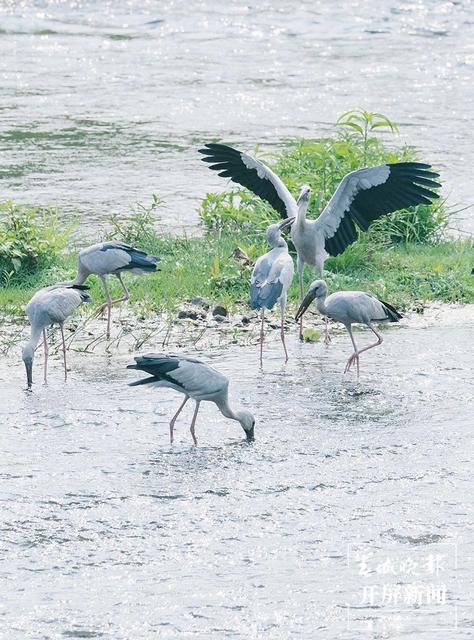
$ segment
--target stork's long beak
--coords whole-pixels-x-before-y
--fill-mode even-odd
[[[254,428],[253,426],[250,430],[246,431],[246,436],[247,442],[252,442],[255,440],[254,435]]]
[[[29,362],[25,362],[25,366],[27,375],[27,389],[30,391],[33,383],[32,372],[33,365],[32,361],[27,361]]]
[[[310,290],[306,295],[301,304],[295,316],[295,320],[298,321],[302,316],[308,308],[315,298],[316,296],[314,291]]]
[[[286,228],[291,226],[295,221],[295,217],[290,217],[283,220],[283,221],[279,223],[278,228],[279,226],[280,231]]]

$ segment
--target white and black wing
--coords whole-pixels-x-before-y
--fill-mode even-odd
[[[252,273],[250,291],[250,305],[252,309],[272,309],[275,304],[291,284],[293,278],[294,268],[291,256],[287,253],[280,255],[272,263],[271,258],[272,253],[269,252],[258,259]]]
[[[105,255],[115,255],[117,262],[117,269],[124,270],[137,270],[145,272],[153,272],[157,271],[157,264],[160,260],[159,257],[150,255],[141,250],[121,242],[111,241],[102,243],[100,251],[105,253]]]
[[[225,389],[228,385],[228,379],[222,374],[202,361],[191,358],[172,355],[158,354],[147,354],[135,358],[136,365],[130,365],[126,368],[140,370],[148,373],[153,377],[134,382],[129,386],[134,386],[159,381],[165,381],[181,389],[182,392],[193,397],[200,397],[211,396]]]
[[[209,168],[218,172],[219,176],[226,177],[247,188],[270,204],[283,218],[296,216],[297,210],[296,201],[280,178],[267,166],[260,161],[245,153],[226,145],[214,143],[210,143],[198,151],[204,156],[202,160],[210,164]]]
[[[371,168],[366,168],[349,173],[341,181],[331,199],[315,223],[318,230],[322,232],[325,239],[325,249],[330,255],[335,256],[341,253],[358,238],[355,224],[365,232],[372,222],[382,216],[401,209],[421,204],[430,204],[432,200],[438,198],[438,194],[430,189],[439,188],[440,184],[433,179],[440,175],[431,170],[431,165],[413,162],[400,162],[402,163],[386,164]]]

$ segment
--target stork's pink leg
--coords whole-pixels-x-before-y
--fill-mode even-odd
[[[355,343],[350,326],[346,327],[350,335],[354,348],[354,352],[351,356],[348,361],[345,369],[345,373],[349,371],[352,365],[356,362],[357,364],[357,376],[359,379],[359,358],[360,354],[366,351],[382,344],[383,340],[381,334],[369,323],[367,325],[378,338],[376,342],[368,345],[362,349],[358,350]]]
[[[284,320],[285,306],[286,301],[281,299],[280,303],[281,323],[281,339],[283,346],[285,354],[285,363],[289,362],[288,361],[288,355],[286,346],[285,341]]]
[[[304,298],[304,290],[303,273],[304,265],[300,266],[298,265],[299,278],[300,290],[300,306]],[[303,315],[301,315],[299,322],[299,338],[302,342],[304,340],[303,331]]]
[[[196,405],[192,421],[190,428],[190,430],[194,443],[195,446],[197,446],[197,439],[195,435],[195,425],[199,408],[200,404],[200,401],[196,401]]]
[[[65,381],[67,381],[67,372],[66,351],[66,346],[64,333],[64,329],[62,324],[60,324],[60,328],[62,340],[63,359],[64,367],[64,371]]]
[[[47,331],[45,327],[43,330],[44,358],[44,384],[47,384],[47,368],[49,353],[49,348],[47,338]]]
[[[114,300],[111,299],[106,280],[106,276],[101,276],[106,296],[106,302],[99,307],[93,316],[96,317],[101,316],[107,308],[107,339],[111,338],[110,337],[111,327],[111,308],[115,305],[125,301],[129,300],[130,296],[129,292],[123,281],[120,273],[115,275],[121,284],[124,293],[122,297]]]
[[[324,341],[325,345],[329,345],[331,342],[331,337],[329,331],[329,321],[328,317],[325,317],[325,336]]]
[[[263,351],[264,331],[264,308],[262,308],[261,311],[261,315],[260,336],[260,366],[262,369],[263,365]]]
[[[173,444],[174,436],[174,426],[177,419],[180,413],[184,407],[189,398],[189,396],[185,396],[185,398],[170,422],[169,426],[170,428],[170,443]]]

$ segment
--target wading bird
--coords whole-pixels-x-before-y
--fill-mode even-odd
[[[47,383],[47,366],[49,351],[47,339],[47,328],[51,325],[56,323],[60,326],[62,341],[65,381],[67,377],[66,348],[64,333],[64,323],[74,310],[84,302],[92,300],[85,290],[89,287],[78,285],[71,286],[57,285],[41,289],[34,295],[26,307],[26,312],[31,325],[31,335],[29,340],[22,349],[22,358],[25,365],[27,376],[27,388],[31,389],[33,380],[32,375],[34,353],[41,337],[43,335],[44,353],[44,382]]]
[[[373,323],[398,322],[403,316],[391,305],[378,299],[369,293],[358,291],[340,291],[327,296],[328,291],[326,283],[322,280],[317,280],[312,282],[307,293],[298,310],[295,319],[298,320],[308,308],[313,300],[316,300],[316,307],[321,314],[343,324],[346,328],[350,336],[355,351],[350,357],[346,365],[344,373],[348,372],[355,362],[357,367],[357,374],[359,378],[359,357],[361,353],[382,344],[383,340],[381,335],[373,325]],[[351,326],[355,323],[363,324],[370,328],[377,337],[377,341],[359,350],[356,345]]]
[[[170,440],[173,444],[173,435],[174,425],[179,415],[189,398],[195,399],[196,404],[190,430],[195,445],[197,445],[197,439],[195,433],[195,424],[201,401],[209,401],[214,402],[224,416],[240,423],[249,442],[254,440],[254,432],[255,420],[252,414],[244,409],[235,411],[230,407],[228,399],[229,379],[212,367],[196,359],[172,355],[154,354],[135,357],[136,364],[127,366],[128,369],[136,369],[148,373],[152,376],[130,383],[130,386],[149,384],[155,387],[166,387],[181,392],[185,397],[182,403],[169,424],[170,432]]]
[[[158,271],[157,264],[160,259],[121,242],[108,241],[92,245],[80,251],[78,258],[78,270],[76,278],[69,282],[61,283],[65,285],[81,285],[89,275],[98,275],[102,281],[107,301],[96,311],[96,316],[101,315],[107,308],[107,338],[110,338],[111,320],[111,306],[126,301],[130,298],[129,292],[122,279],[122,273],[127,271],[138,274],[152,273]],[[114,275],[119,281],[123,290],[123,296],[115,300],[111,299],[106,278],[110,275]]]
[[[223,144],[208,144],[198,151],[205,156],[201,159],[210,164],[210,169],[218,171],[220,176],[227,177],[249,189],[270,204],[280,215],[294,220],[291,231],[291,236],[297,252],[297,269],[299,277],[301,301],[304,295],[303,278],[304,264],[315,266],[320,277],[324,275],[324,263],[328,255],[337,256],[358,238],[357,226],[365,232],[374,220],[400,209],[421,204],[430,204],[431,200],[440,197],[429,188],[440,188],[440,184],[433,179],[440,175],[430,170],[432,165],[413,162],[390,163],[370,168],[360,169],[349,173],[343,177],[332,197],[316,220],[306,220],[311,188],[303,185],[297,202],[280,178],[268,167],[260,161],[245,153]],[[300,322],[300,337],[302,337],[302,326]]]
[[[285,355],[285,362],[289,361],[285,343],[284,324],[287,291],[293,279],[294,271],[293,260],[289,254],[287,244],[281,234],[281,230],[292,222],[288,219],[278,224],[270,225],[267,230],[267,240],[272,249],[257,260],[251,276],[251,309],[261,310],[260,347],[260,366],[263,366],[264,317],[265,309],[271,310],[278,301],[280,305],[281,328],[280,333]]]

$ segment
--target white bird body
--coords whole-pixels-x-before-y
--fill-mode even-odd
[[[54,323],[62,324],[72,314],[74,310],[84,302],[84,292],[80,290],[69,287],[65,287],[58,285],[44,288],[35,293],[25,308],[26,313],[32,325],[43,327],[47,327]]]
[[[159,259],[131,246],[121,242],[109,241],[92,245],[80,251],[78,258],[78,270],[76,279],[62,284],[67,285],[80,285],[92,274],[98,275],[102,281],[107,301],[98,309],[96,315],[101,315],[107,308],[107,338],[110,338],[111,320],[111,310],[112,306],[129,299],[130,294],[122,278],[122,273],[128,271],[138,275],[156,272]],[[123,297],[112,301],[108,288],[107,279],[108,275],[114,275],[119,281],[123,290]]]
[[[281,327],[280,334],[285,353],[286,362],[288,358],[284,335],[284,318],[287,299],[287,292],[293,280],[294,270],[293,260],[289,254],[287,245],[281,234],[281,229],[289,224],[286,220],[279,224],[270,225],[267,230],[267,241],[273,248],[258,259],[254,267],[251,278],[251,309],[261,309],[260,352],[260,364],[263,365],[263,347],[264,313],[265,309],[271,310],[278,301],[280,305]]]
[[[261,308],[272,309],[275,303],[286,297],[288,289],[292,282],[294,274],[294,265],[285,243],[285,247],[276,247],[258,259],[253,270],[251,278],[251,284],[252,306],[257,309]]]
[[[203,154],[203,161],[210,163],[210,168],[219,172],[220,176],[228,178],[246,187],[268,202],[282,216],[293,220],[291,234],[298,256],[297,267],[300,283],[301,301],[303,297],[303,272],[305,263],[315,267],[322,278],[327,255],[337,256],[358,238],[357,226],[365,232],[374,220],[394,211],[419,204],[430,204],[431,200],[440,197],[430,189],[442,186],[433,180],[439,175],[433,172],[430,165],[414,162],[389,163],[375,167],[365,168],[350,172],[343,177],[330,200],[316,220],[307,220],[306,216],[311,190],[307,185],[302,188],[297,202],[280,178],[267,166],[250,155],[223,144],[208,144],[198,151]],[[300,324],[300,337],[302,337],[302,324]]]
[[[324,301],[320,298],[316,298],[316,305],[319,312],[335,321],[339,322],[345,325],[355,323],[368,324],[372,322],[378,323],[391,321],[383,304],[374,295],[360,291],[340,291],[329,295]]]
[[[138,274],[142,274],[151,271],[156,271],[156,267],[157,257],[154,262],[149,258],[155,258],[124,243],[114,242],[102,242],[90,246],[80,251],[78,259],[79,263],[78,273],[90,275],[91,274],[102,275],[115,275],[125,270]],[[141,258],[137,261],[136,257]]]
[[[45,352],[45,366],[44,377],[46,383],[48,351],[46,330],[50,325],[58,323],[60,326],[63,343],[64,365],[65,375],[67,379],[66,352],[64,339],[63,326],[68,317],[84,302],[90,301],[89,295],[83,290],[88,287],[74,286],[54,285],[38,291],[30,300],[25,309],[31,325],[31,335],[29,340],[23,348],[22,355],[27,372],[28,389],[32,384],[32,365],[35,350],[42,335],[44,340]]]
[[[164,387],[173,389],[185,395],[185,399],[170,423],[170,439],[173,443],[173,427],[178,416],[188,399],[192,397],[196,402],[196,407],[191,427],[191,432],[195,444],[197,444],[194,428],[199,406],[202,401],[209,401],[214,402],[225,417],[239,421],[246,434],[248,441],[253,440],[255,419],[249,412],[244,410],[234,411],[229,404],[228,395],[229,379],[210,365],[196,359],[172,355],[156,354],[148,354],[135,358],[136,365],[130,365],[126,368],[139,370],[149,373],[151,377],[132,382],[130,386],[148,384],[153,387]]]
[[[391,305],[378,299],[370,293],[359,291],[340,291],[327,296],[327,284],[322,280],[316,280],[311,284],[307,293],[300,306],[296,315],[297,320],[302,316],[313,300],[316,300],[316,307],[321,314],[345,325],[353,344],[354,350],[346,365],[345,372],[349,371],[353,364],[357,363],[357,375],[359,375],[359,354],[381,344],[384,339],[373,325],[374,323],[397,322],[403,317]],[[354,323],[363,324],[370,328],[377,337],[377,341],[359,350],[356,345],[351,328]]]

